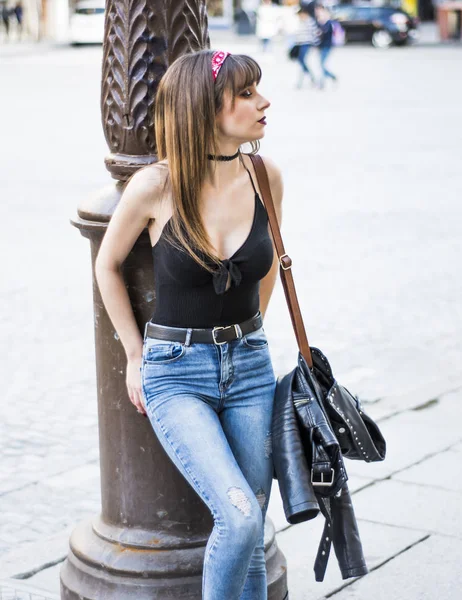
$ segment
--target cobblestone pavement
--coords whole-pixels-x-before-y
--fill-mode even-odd
[[[294,264],[294,273],[310,341],[327,353],[339,379],[363,397],[373,415],[380,419],[391,443],[389,459],[382,465],[351,465],[349,471],[365,543],[373,554],[367,558],[377,571],[338,594],[343,598],[370,598],[365,586],[377,582],[377,574],[402,562],[389,561],[409,548],[425,566],[430,554],[441,556],[461,539],[460,525],[449,531],[439,520],[425,524],[437,501],[455,515],[461,489],[448,489],[436,479],[428,482],[424,473],[447,473],[448,465],[457,469],[462,437],[457,427],[461,410],[462,315],[460,267],[462,242],[460,237],[462,177],[460,162],[462,80],[453,75],[460,66],[462,49],[455,46],[393,49],[384,53],[365,46],[341,48],[332,58],[332,69],[340,75],[338,88],[295,90],[296,65],[286,62],[282,46],[265,56],[256,51],[253,39],[236,40],[226,39],[228,49],[252,53],[260,60],[264,74],[261,89],[272,101],[262,153],[272,156],[283,170],[286,188],[283,233]],[[5,209],[1,225],[2,273],[0,342],[3,396],[0,429],[0,578],[36,570],[44,539],[65,539],[75,522],[99,511],[98,447],[89,243],[68,223],[80,201],[110,182],[102,160],[107,152],[98,112],[101,49],[95,48],[58,48],[52,51],[3,58],[0,67],[2,93],[1,195]],[[291,599],[313,598],[342,587],[334,575],[323,588],[310,586],[312,561],[298,547],[308,537],[317,543],[317,525],[307,524],[305,535],[299,528],[287,528],[275,492],[270,512],[278,531],[278,541],[289,557]],[[265,322],[277,373],[291,368],[297,355],[282,292],[278,285]],[[414,512],[392,504],[395,497],[409,498]],[[66,546],[58,544],[59,550],[42,565],[61,561]],[[416,496],[428,499],[428,507],[411,503]],[[19,567],[21,552],[36,556]],[[403,600],[425,598],[410,592]],[[48,569],[56,582],[57,566]],[[383,515],[384,501],[392,510]],[[390,597],[400,597],[381,585]]]

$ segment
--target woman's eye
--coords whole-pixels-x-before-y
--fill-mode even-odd
[[[247,98],[251,97],[252,93],[250,90],[246,90],[241,93],[241,96]]]

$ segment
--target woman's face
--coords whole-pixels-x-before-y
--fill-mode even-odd
[[[327,21],[328,19],[329,14],[327,10],[322,7],[315,7],[315,14],[317,18],[323,22]]]
[[[216,117],[216,121],[218,130],[219,141],[232,142],[238,145],[264,138],[266,125],[265,112],[270,105],[270,101],[266,100],[258,91],[255,83],[241,91],[234,99],[234,105],[231,91],[227,89],[224,93],[223,102],[223,107]]]

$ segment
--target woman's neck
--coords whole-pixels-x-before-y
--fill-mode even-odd
[[[238,143],[235,141],[223,139],[218,139],[217,141],[216,155],[227,156],[233,156],[238,152],[240,147]]]
[[[243,167],[241,155],[230,161],[211,161],[211,168],[206,178],[205,184],[216,190],[230,186],[242,173]]]

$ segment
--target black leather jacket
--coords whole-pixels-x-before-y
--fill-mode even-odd
[[[315,518],[321,510],[326,520],[314,567],[316,581],[323,581],[332,542],[343,579],[361,576],[368,572],[364,557],[358,529],[349,491],[346,483],[347,477],[345,471],[343,481],[336,494],[326,498],[325,488],[316,492],[311,481],[311,473],[308,465],[312,450],[313,433],[317,427],[315,410],[307,410],[306,405],[313,399],[308,396],[307,401],[303,401],[303,385],[300,389],[300,379],[303,375],[298,367],[278,381],[273,410],[273,421],[272,425],[273,439],[274,478],[278,480],[286,518],[289,523],[294,524]]]

